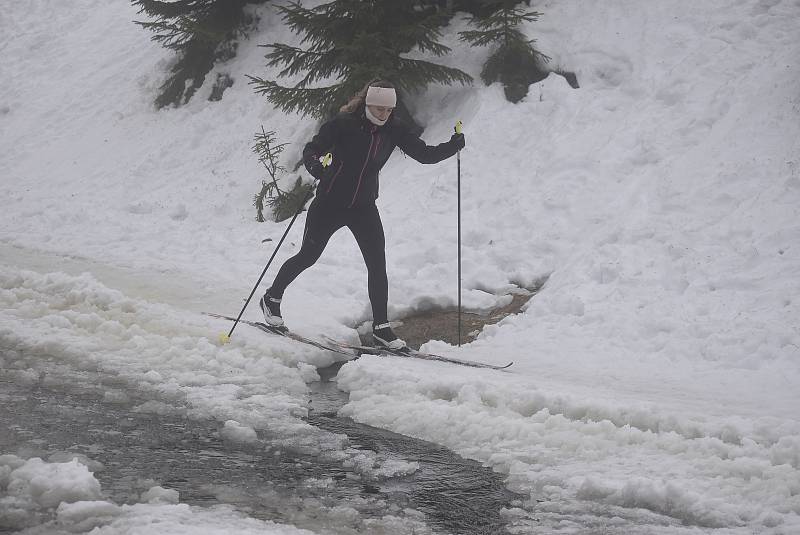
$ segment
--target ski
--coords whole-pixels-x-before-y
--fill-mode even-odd
[[[284,327],[280,327],[272,326],[262,322],[257,322],[240,319],[239,322],[256,328],[267,333],[285,337],[295,341],[321,349],[345,355],[351,358],[355,358],[359,356],[356,351],[347,349],[338,345],[328,345],[313,339],[308,338],[293,332]],[[207,312],[203,312],[204,315],[216,318],[235,322],[236,318],[229,316]]]
[[[415,358],[426,360],[436,361],[477,368],[501,370],[510,367],[513,362],[503,365],[495,365],[471,361],[467,361],[419,351],[409,348],[397,350],[341,342],[324,336],[325,343],[295,333],[284,327],[272,326],[262,322],[257,322],[240,319],[239,322],[259,329],[264,332],[280,336],[324,350],[348,356],[352,359],[356,358],[362,354],[373,354]],[[230,321],[237,321],[234,317],[208,312],[202,312],[207,316]]]
[[[407,347],[399,350],[392,350],[392,349],[344,343],[325,337],[325,341],[329,344],[340,348],[344,350],[351,350],[357,352],[357,354],[369,354],[388,355],[402,357],[409,357],[427,360],[443,362],[476,368],[502,370],[508,368],[513,365],[513,361],[503,365],[495,365],[479,362],[462,360],[450,357],[418,351]]]

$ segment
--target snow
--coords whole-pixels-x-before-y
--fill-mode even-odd
[[[143,502],[152,503],[170,503],[175,504],[179,503],[179,492],[173,489],[166,489],[160,486],[155,486],[142,493],[141,498]]]
[[[800,293],[800,74],[800,4],[795,0],[615,1],[551,0],[533,3],[545,15],[526,29],[557,67],[577,72],[581,90],[554,76],[534,85],[521,104],[506,103],[500,86],[432,87],[408,105],[428,125],[423,137],[432,144],[448,138],[455,119],[464,120],[468,148],[461,152],[464,306],[489,309],[516,289],[545,283],[523,312],[484,330],[478,340],[459,349],[433,340],[424,349],[462,358],[515,366],[502,373],[400,359],[365,357],[342,367],[337,381],[351,396],[341,415],[438,443],[506,474],[509,487],[528,496],[540,521],[529,532],[577,532],[603,517],[622,533],[688,533],[717,528],[731,534],[800,532],[800,319],[796,298]],[[315,350],[238,327],[229,345],[219,346],[217,335],[231,326],[199,314],[202,310],[236,314],[287,224],[255,224],[251,201],[263,173],[249,148],[262,123],[291,145],[284,155],[289,168],[314,130],[314,122],[276,111],[248,88],[243,74],[272,76],[256,43],[298,41],[267,6],[259,9],[262,24],[234,59],[211,72],[230,72],[236,80],[220,102],[208,102],[209,82],[185,107],[155,111],[151,102],[173,59],[130,21],[138,17],[129,3],[92,0],[56,4],[40,1],[11,4],[0,21],[0,194],[6,201],[0,219],[0,362],[17,380],[35,383],[45,371],[22,354],[67,366],[77,375],[109,373],[156,397],[139,410],[215,419],[234,440],[250,440],[261,431],[337,451],[335,439],[323,446],[305,421],[307,383],[319,378],[312,367],[331,364],[339,357]],[[391,317],[456,304],[456,161],[424,167],[396,153],[382,173],[380,208],[387,233]],[[293,527],[267,525],[222,508],[203,510],[176,503],[117,505],[105,502],[80,461],[49,462],[3,456],[0,477],[6,511],[58,510],[58,517],[108,533],[164,531],[302,533]],[[321,260],[288,289],[282,308],[289,326],[301,333],[355,340],[354,328],[369,319],[365,269],[353,239],[344,231],[333,238]],[[443,34],[454,53],[442,60],[477,76],[488,50],[467,50],[456,38],[467,23],[458,17]],[[386,473],[409,473],[415,466],[354,457],[347,462]],[[266,279],[299,247],[301,216]],[[244,317],[259,317],[254,303]]]
[[[38,458],[24,460],[13,455],[1,455],[0,460],[0,488],[3,492],[0,502],[0,524],[5,528],[29,528],[20,533],[34,534],[75,533],[88,532],[111,535],[130,533],[192,533],[204,535],[213,535],[233,532],[247,534],[254,533],[276,535],[311,535],[313,532],[285,525],[248,518],[228,507],[221,506],[207,509],[179,504],[177,491],[156,486],[142,494],[140,503],[122,506],[100,499],[102,495],[100,484],[87,467],[76,460],[62,463],[50,463]],[[55,508],[55,520],[37,526],[38,521],[46,518],[45,511]]]
[[[253,442],[257,440],[257,436],[256,432],[252,427],[244,426],[233,420],[226,421],[220,434],[226,439],[235,442]]]
[[[82,533],[91,532],[96,534],[155,533],[188,533],[210,535],[230,533],[284,535],[311,535],[313,532],[284,525],[247,518],[228,507],[199,508],[177,503],[177,491],[154,487],[142,495],[142,503],[121,506],[108,501],[84,499],[100,497],[100,485],[86,467],[74,461],[66,463],[47,463],[36,457],[25,461],[9,454],[0,457],[0,468],[16,467],[8,477],[8,482],[0,479],[0,484],[10,496],[1,499],[0,521],[4,527],[30,528],[20,532],[29,534]],[[55,520],[36,527],[31,521],[40,519],[42,507],[57,505]]]
[[[51,507],[64,502],[71,502],[83,499],[96,498],[100,496],[100,486],[86,467],[75,460],[64,463],[56,463],[48,464],[38,458],[33,458],[10,472],[7,490],[9,494],[34,502],[41,507]]]

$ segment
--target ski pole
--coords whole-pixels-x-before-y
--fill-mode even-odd
[[[266,273],[281,246],[298,216],[313,193],[313,187],[312,187],[291,220],[284,233],[251,291],[244,305],[238,315],[231,329],[227,334],[223,333],[219,336],[221,343],[227,343],[234,330],[238,324],[245,310]]]
[[[462,273],[461,242],[461,172],[460,149],[457,153],[457,190],[458,200],[457,204],[458,220],[458,347],[461,347],[462,335],[462,291],[461,287]],[[462,123],[459,119],[454,128],[456,134],[462,134]]]
[[[229,332],[227,334],[221,333],[219,337],[220,342],[227,343],[232,335],[250,301],[283,243],[291,228],[307,202],[313,196],[314,188],[312,184],[312,186],[295,213],[258,279],[255,284]],[[329,152],[323,159],[322,166],[327,167],[332,160],[332,156]]]

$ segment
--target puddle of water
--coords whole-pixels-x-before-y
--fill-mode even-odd
[[[375,533],[376,523],[388,515],[402,519],[407,529],[392,534],[410,533],[497,534],[505,532],[500,511],[520,498],[503,487],[500,476],[439,446],[335,417],[336,412],[347,398],[329,379],[339,367],[320,370],[323,381],[313,386],[310,422],[324,433],[348,435],[348,461],[288,447],[279,448],[262,441],[251,444],[229,443],[219,436],[219,422],[190,420],[179,413],[157,414],[137,412],[133,408],[151,400],[112,377],[78,377],[73,370],[58,370],[39,361],[40,379],[34,383],[17,380],[12,369],[0,369],[0,428],[9,430],[0,435],[0,452],[47,459],[52,455],[65,452],[81,454],[103,465],[95,474],[108,499],[120,504],[138,502],[140,494],[156,484],[179,491],[183,503],[205,506],[226,503],[255,518],[291,524],[326,534]],[[400,467],[383,474],[361,468],[357,460],[362,451],[368,465],[378,458],[384,466]],[[357,519],[348,513],[343,516],[342,507],[357,511]],[[121,393],[109,397],[108,391]]]
[[[473,461],[467,460],[440,446],[353,422],[349,419],[324,416],[315,416],[308,419],[314,426],[333,432],[346,434],[352,443],[378,453],[400,454],[405,458],[413,458],[419,466],[414,473],[404,478],[393,478],[375,485],[375,491],[386,495],[390,501],[402,503],[425,514],[429,524],[453,534],[504,534],[504,522],[500,515],[500,511],[522,497],[513,494],[503,486],[500,478],[486,473],[491,471]]]
[[[503,486],[501,477],[477,462],[463,458],[439,445],[355,422],[348,418],[337,418],[336,411],[347,402],[347,394],[337,389],[331,380],[342,364],[340,363],[331,367],[319,370],[322,381],[312,385],[310,423],[319,428],[335,433],[347,435],[351,443],[375,452],[401,456],[418,464],[418,469],[408,478],[390,480],[379,487],[381,491],[407,502],[415,509],[425,513],[430,523],[451,533],[498,534],[504,532],[504,522],[500,516],[501,510],[513,503],[520,505],[522,497],[511,492]]]
[[[146,400],[130,397],[123,403],[110,404],[104,401],[102,393],[88,385],[54,384],[22,385],[9,380],[4,376],[0,381],[0,427],[10,430],[0,438],[0,449],[26,458],[36,456],[46,459],[55,453],[69,452],[83,455],[102,464],[102,470],[95,473],[108,499],[117,503],[137,503],[141,493],[156,484],[179,491],[182,502],[205,506],[227,502],[255,518],[293,523],[316,530],[314,516],[324,518],[326,508],[355,503],[360,513],[366,517],[382,517],[391,507],[379,495],[364,501],[361,484],[342,463],[286,449],[265,449],[263,444],[230,444],[218,436],[219,425],[212,421],[197,421],[180,417],[135,412],[131,409]]]

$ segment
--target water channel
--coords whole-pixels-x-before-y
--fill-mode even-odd
[[[507,532],[501,510],[522,505],[522,498],[505,489],[501,476],[473,461],[461,458],[443,447],[354,422],[335,414],[347,399],[332,380],[339,366],[319,370],[322,381],[311,385],[308,422],[321,431],[346,436],[347,447],[416,468],[381,478],[365,477],[352,464],[289,446],[265,445],[264,440],[253,443],[232,443],[220,436],[220,421],[190,419],[179,413],[152,413],[135,409],[153,398],[112,377],[94,376],[61,369],[54,363],[38,361],[39,380],[20,381],[19,370],[31,370],[31,359],[6,354],[0,376],[0,453],[47,459],[55,455],[80,454],[99,464],[95,473],[108,499],[118,504],[135,503],[142,492],[154,484],[179,491],[181,502],[201,506],[228,503],[249,516],[293,525],[326,534],[370,533],[388,515],[403,520],[409,534],[495,535]],[[121,394],[109,397],[109,390]]]

